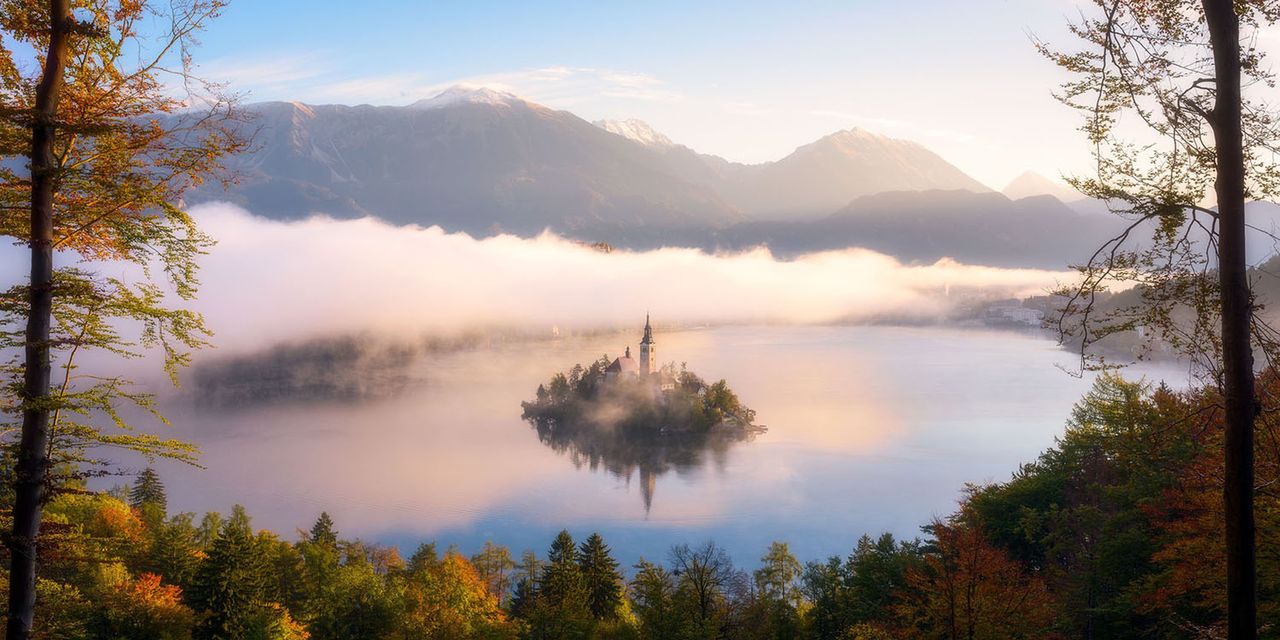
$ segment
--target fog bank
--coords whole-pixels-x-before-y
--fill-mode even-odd
[[[293,222],[263,220],[228,204],[199,206],[191,211],[219,244],[202,260],[201,291],[194,307],[206,315],[221,350],[252,350],[280,342],[330,334],[370,333],[403,336],[450,333],[494,327],[542,331],[635,326],[647,311],[660,323],[786,322],[791,323],[859,322],[885,317],[926,319],[946,312],[950,300],[979,289],[983,295],[1023,295],[1041,293],[1068,273],[965,265],[948,260],[921,266],[906,265],[879,253],[856,249],[809,254],[790,261],[777,260],[764,248],[736,254],[709,254],[689,249],[606,252],[549,234],[530,239],[504,235],[481,239],[431,228],[393,226],[374,219],[341,220],[319,217]]]

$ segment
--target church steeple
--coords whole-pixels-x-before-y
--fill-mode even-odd
[[[640,374],[642,377],[652,375],[656,369],[656,360],[654,354],[654,342],[652,336],[652,329],[650,323],[649,314],[646,314],[646,322],[643,336],[640,346]]]

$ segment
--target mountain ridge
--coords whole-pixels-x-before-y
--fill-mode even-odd
[[[735,163],[676,144],[641,120],[589,122],[567,111],[552,109],[504,91],[458,86],[406,106],[314,105],[297,102],[252,103],[244,108],[257,117],[257,152],[232,160],[244,179],[229,195],[231,201],[271,217],[300,217],[317,211],[339,216],[374,215],[399,223],[435,224],[476,234],[504,230],[527,234],[547,228],[563,232],[595,227],[725,225],[759,216],[800,217],[826,214],[863,195],[886,190],[985,187],[919,144],[858,130],[839,131],[802,146],[778,161],[755,164]],[[194,195],[197,201],[217,198],[209,188]]]
[[[920,144],[856,129],[838,131],[801,146],[779,160],[756,164],[736,163],[680,145],[640,120],[593,124],[570,112],[548,108],[506,92],[463,87],[406,106],[312,105],[295,102],[256,103],[245,107],[256,116],[256,151],[230,161],[243,178],[229,193],[207,186],[195,191],[187,201],[229,200],[267,218],[301,218],[318,212],[339,217],[375,216],[396,224],[438,225],[447,231],[483,236],[506,232],[528,237],[549,230],[574,239],[632,248],[683,246],[714,250],[768,246],[783,255],[856,246],[880,250],[910,261],[954,257],[989,263],[1042,265],[1058,261],[1063,249],[1083,244],[1079,235],[1107,223],[1082,218],[1052,197],[1012,200],[986,187]],[[1002,249],[976,230],[1011,242]]]

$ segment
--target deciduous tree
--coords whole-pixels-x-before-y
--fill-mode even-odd
[[[1276,335],[1253,315],[1254,302],[1247,275],[1245,202],[1275,197],[1280,181],[1273,159],[1277,141],[1272,112],[1244,87],[1271,87],[1272,76],[1257,47],[1256,29],[1280,19],[1280,6],[1271,0],[1094,0],[1099,13],[1071,26],[1091,48],[1066,54],[1044,45],[1045,54],[1080,78],[1065,85],[1062,99],[1085,114],[1084,130],[1094,148],[1096,175],[1071,181],[1083,194],[1107,200],[1128,222],[1124,231],[1103,245],[1081,269],[1082,285],[1069,291],[1064,316],[1082,318],[1074,328],[1085,349],[1101,337],[1142,327],[1197,360],[1222,390],[1226,434],[1224,486],[1230,638],[1240,639],[1256,637],[1256,560],[1253,506],[1254,476],[1254,347],[1270,356],[1276,353]],[[1114,280],[1141,284],[1142,304],[1115,310],[1099,323],[1093,321],[1101,292]],[[1120,126],[1127,115],[1143,127]]]
[[[169,306],[170,298],[190,299],[196,291],[195,257],[210,244],[190,216],[177,205],[183,192],[218,170],[221,155],[244,148],[227,123],[233,112],[214,87],[198,83],[192,73],[190,46],[196,33],[222,10],[223,0],[132,1],[96,0],[2,0],[0,6],[0,234],[30,247],[30,281],[0,296],[0,347],[23,350],[21,365],[6,368],[5,405],[21,424],[15,463],[15,499],[12,530],[7,542],[11,553],[7,638],[29,638],[35,601],[36,555],[42,508],[55,478],[50,465],[85,463],[99,444],[136,450],[146,455],[191,460],[191,446],[130,430],[118,410],[121,402],[151,408],[151,398],[117,375],[101,372],[95,376],[78,373],[76,357],[90,350],[128,357],[153,349],[163,354],[164,366],[172,377],[187,360],[187,350],[203,345],[207,334],[199,315]],[[122,261],[136,265],[142,277],[102,277],[77,260]],[[173,296],[149,277],[163,273]],[[199,91],[199,99],[180,98],[184,87]]]
[[[902,617],[914,632],[913,637],[953,640],[988,638],[1029,639],[1046,637],[1051,632],[1055,614],[1053,599],[1040,577],[1029,574],[1006,554],[988,543],[979,529],[956,519],[950,522],[935,520],[930,529],[934,537],[933,549],[925,557],[924,566],[911,570],[907,579],[914,595],[901,606]]]

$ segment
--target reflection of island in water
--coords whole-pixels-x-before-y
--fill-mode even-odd
[[[568,453],[576,466],[587,465],[593,470],[600,468],[628,481],[638,471],[646,513],[651,506],[657,477],[672,470],[685,471],[699,467],[708,455],[720,461],[731,444],[751,439],[766,428],[752,424],[754,412],[742,404],[723,379],[711,385],[683,367],[678,369],[672,364],[657,368],[651,327],[647,318],[638,362],[632,357],[629,346],[622,357],[611,361],[605,356],[585,367],[576,364],[568,373],[557,373],[547,384],[538,386],[535,401],[522,403],[524,418],[533,424],[542,442],[558,452]]]

